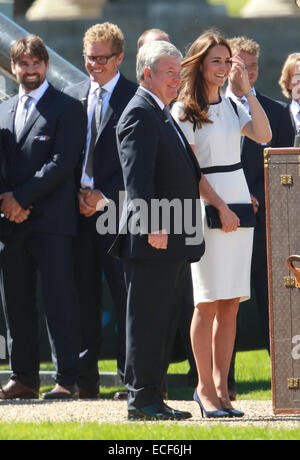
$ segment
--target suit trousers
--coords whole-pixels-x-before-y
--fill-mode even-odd
[[[70,386],[74,384],[78,375],[78,365],[80,344],[79,325],[79,314],[78,301],[74,283],[72,252],[72,237],[42,233],[29,235],[15,243],[3,256],[0,285],[2,301],[8,332],[8,346],[11,368],[13,373],[12,378],[31,388],[38,389],[40,384],[39,377],[39,313],[36,300],[37,282],[38,272],[40,276],[44,309],[54,365],[56,369],[56,383],[65,386]]]
[[[252,286],[255,291],[255,295],[258,308],[258,312],[261,328],[261,330],[266,348],[270,354],[269,322],[268,299],[268,282],[267,259],[267,251],[266,238],[258,237],[254,233],[254,238],[252,262],[252,270],[251,274],[252,278]]]
[[[115,311],[117,328],[116,341],[117,366],[120,377],[124,378],[126,338],[125,330],[126,316],[126,291],[124,269],[122,262],[106,254],[116,236],[108,234],[103,235],[97,234],[96,223],[99,213],[93,216],[89,218],[80,216],[78,237],[74,241],[75,276],[80,306],[81,342],[79,386],[90,393],[98,393],[100,380],[99,379],[98,363],[102,339],[102,305],[103,283],[103,274],[105,275],[112,297]]]
[[[171,353],[177,329],[183,302],[187,302],[187,285],[191,287],[189,294],[190,305],[193,306],[190,262],[182,260],[168,260],[164,261],[131,259],[125,260],[126,283],[128,289],[126,334],[127,347],[125,369],[125,383],[129,391],[128,406],[129,410],[141,408],[151,404],[162,402],[162,391],[168,368]]]

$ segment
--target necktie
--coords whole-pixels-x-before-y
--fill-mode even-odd
[[[171,125],[175,131],[177,135],[180,139],[184,147],[185,147],[185,144],[180,133],[176,127],[176,126],[172,117],[170,113],[169,108],[168,106],[165,106],[163,110],[163,112],[166,116]]]
[[[28,107],[30,103],[33,98],[30,96],[24,96],[25,101],[23,104],[21,112],[19,117],[18,118],[16,126],[16,138],[18,139],[21,132],[22,132],[23,128],[25,125],[27,117]]]
[[[176,131],[178,134],[178,132],[175,125],[172,117],[170,113],[169,108],[168,106],[165,106],[163,110],[164,113],[172,126]]]
[[[98,133],[101,122],[101,113],[103,100],[103,96],[106,91],[104,88],[100,88],[97,99],[94,111],[91,122],[91,138],[89,146],[88,154],[85,172],[91,179],[93,176],[93,160],[94,148]]]

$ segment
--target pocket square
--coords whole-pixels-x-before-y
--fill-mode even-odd
[[[45,141],[49,141],[50,139],[50,137],[46,135],[42,135],[40,136],[36,136],[35,135],[34,140]]]

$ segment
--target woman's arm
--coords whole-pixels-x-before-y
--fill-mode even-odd
[[[252,94],[252,90],[248,76],[248,72],[242,60],[237,56],[232,57],[232,67],[230,75],[230,82],[233,92],[240,97],[246,95],[248,102],[252,119],[252,120],[243,127],[242,134],[248,137],[258,143],[267,143],[271,141],[272,137],[272,133],[267,115],[254,94]]]

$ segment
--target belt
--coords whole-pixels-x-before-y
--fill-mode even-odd
[[[202,173],[204,174],[221,173],[226,172],[230,172],[238,170],[243,168],[241,162],[238,163],[230,165],[226,165],[214,166],[205,168],[201,168]]]

